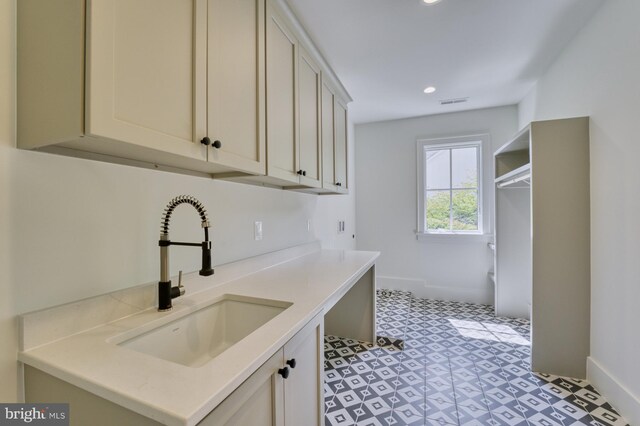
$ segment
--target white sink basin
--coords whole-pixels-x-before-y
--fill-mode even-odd
[[[167,324],[117,344],[124,347],[162,359],[191,367],[198,367],[203,365],[268,322],[289,307],[292,303],[266,299],[262,299],[233,295],[224,295],[221,299],[208,306]]]

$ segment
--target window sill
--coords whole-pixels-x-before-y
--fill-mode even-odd
[[[420,242],[456,243],[461,243],[478,242],[487,243],[492,241],[493,235],[491,234],[484,234],[448,233],[426,233],[416,232],[416,239]]]

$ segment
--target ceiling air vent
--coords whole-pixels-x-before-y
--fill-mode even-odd
[[[467,97],[463,98],[456,98],[452,99],[440,100],[440,104],[443,105],[447,105],[463,103],[467,102],[469,98]]]

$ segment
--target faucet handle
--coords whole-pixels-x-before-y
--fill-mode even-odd
[[[185,294],[185,289],[183,285],[182,284],[182,275],[183,271],[181,270],[179,271],[178,280],[178,287],[179,295],[182,296]]]

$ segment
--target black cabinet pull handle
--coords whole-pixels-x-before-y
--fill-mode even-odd
[[[222,147],[222,145],[221,141],[217,140],[213,142],[212,147],[218,149]]]
[[[306,176],[306,171],[302,171],[303,176]]]
[[[290,371],[288,367],[285,367],[278,370],[278,374],[279,374],[285,379],[287,379],[289,377]]]
[[[302,175],[303,173],[303,171],[302,170],[298,170],[296,173],[299,175]]]
[[[296,366],[296,362],[295,358],[286,361],[287,366],[288,364],[293,370]]]

